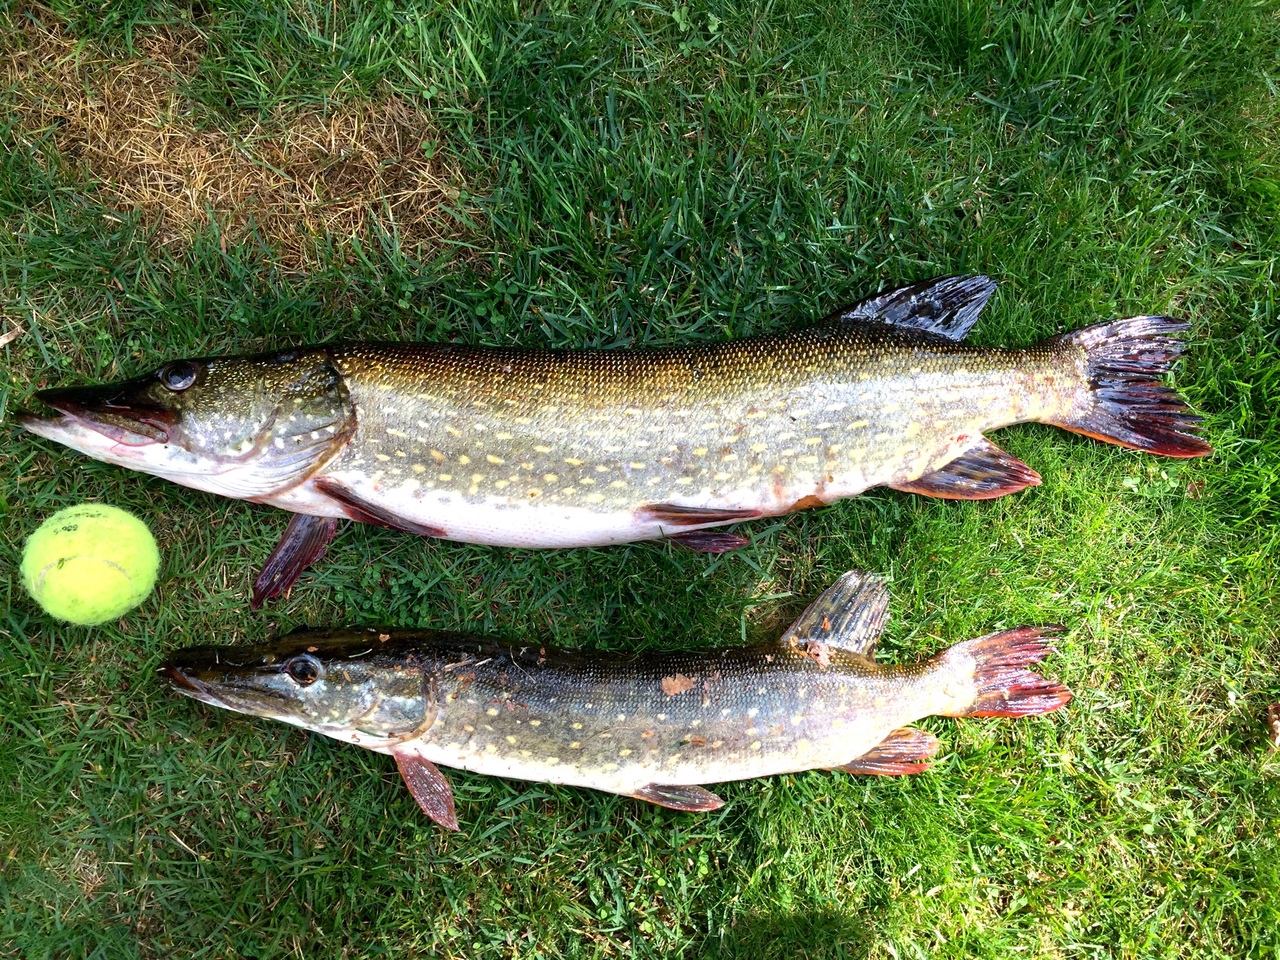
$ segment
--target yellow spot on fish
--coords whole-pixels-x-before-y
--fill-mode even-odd
[[[498,709],[494,708],[489,708],[486,712],[487,716],[495,717],[499,715]]]
[[[557,482],[559,478],[556,474],[548,473],[543,475],[542,479],[548,483],[553,483]]]
[[[453,436],[461,436],[461,431],[452,425],[446,425],[445,428],[446,432]]]
[[[822,442],[822,438],[816,436],[804,439],[804,444],[808,446],[813,446],[818,445]]]
[[[467,465],[471,463],[471,458],[465,454],[463,455],[459,455],[458,462],[463,465]]]
[[[572,466],[579,467],[583,465],[584,461],[580,459],[571,457],[565,459],[565,463],[566,463]]]
[[[527,757],[531,756],[531,751],[522,749],[519,753],[521,757]]]
[[[751,451],[758,454],[764,452],[768,449],[768,445],[762,442],[758,442],[751,447]]]
[[[496,744],[491,743],[485,746],[485,753],[495,753],[498,749]]]
[[[574,741],[569,744],[570,749],[580,749],[582,744],[578,741]]]
[[[600,503],[605,499],[604,495],[600,493],[592,493],[583,498],[587,503]]]
[[[755,741],[750,744],[749,749],[756,751],[760,750],[762,745],[760,741]]]
[[[529,721],[530,726],[537,727],[541,725],[541,721],[536,719]]]
[[[632,753],[632,749],[623,749],[619,751],[619,756],[624,757],[630,756]]]
[[[553,765],[559,763],[559,759],[557,756],[547,757],[545,763]]]
[[[626,488],[628,485],[626,481],[621,480],[617,480],[610,483],[609,486],[610,488],[619,489]]]
[[[640,462],[633,461],[629,463],[631,468],[637,470],[645,469],[646,465],[647,464]]]
[[[583,729],[583,724],[579,722],[572,723],[572,729],[579,730]]]
[[[504,739],[510,744],[514,744],[517,742],[517,738],[513,735],[509,735]]]
[[[704,456],[708,453],[708,448],[704,447],[698,447],[692,451],[695,456]]]
[[[506,462],[501,458],[491,454],[486,455],[486,459],[490,464],[497,465],[502,465]]]
[[[907,427],[905,433],[908,438],[912,438],[916,436],[920,433],[921,428],[919,423],[912,421]]]
[[[499,432],[495,434],[496,438],[500,440],[509,440],[513,439],[513,435],[509,433],[505,432]]]
[[[474,726],[468,725],[464,725],[464,730],[467,732],[474,732],[475,730]]]
[[[381,462],[385,462],[390,460],[389,456],[380,452],[375,453],[375,459]]]
[[[595,481],[594,478],[588,477],[581,477],[579,482],[586,485],[594,485]]]
[[[543,445],[535,445],[534,450],[539,453],[546,454],[551,453],[553,448],[549,446]]]
[[[681,477],[676,479],[676,484],[683,485],[689,484],[693,482],[693,477]]]
[[[618,763],[609,762],[601,766],[602,771],[609,772],[618,769]]]
[[[853,429],[859,429],[867,427],[869,424],[868,420],[863,419],[854,422],[849,426]]]
[[[505,489],[510,483],[510,481],[506,479],[502,479],[495,481],[495,487],[499,489]]]
[[[739,458],[737,454],[732,452],[725,455],[721,458],[722,462],[730,462],[735,461]]]
[[[424,472],[426,468],[421,464],[414,463],[411,468],[414,473],[420,474]]]
[[[441,481],[446,482],[452,481],[453,478],[451,474],[445,474],[443,473],[438,475],[438,479]]]

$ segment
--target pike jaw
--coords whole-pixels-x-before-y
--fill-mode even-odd
[[[355,431],[355,414],[342,377],[323,348],[286,351],[243,358],[178,360],[138,378],[107,385],[38,391],[37,399],[58,412],[49,416],[23,415],[18,420],[25,429],[103,461],[148,473],[194,488],[238,499],[262,499],[291,489],[326,463]]]

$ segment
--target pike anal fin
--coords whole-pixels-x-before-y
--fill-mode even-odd
[[[351,519],[368,524],[399,530],[421,536],[446,537],[446,532],[442,529],[408,520],[362,498],[341,482],[328,477],[315,477],[311,482],[314,488],[338,503]]]
[[[460,829],[457,818],[451,785],[447,779],[432,762],[410,751],[393,750],[393,755],[403,779],[422,811],[435,822],[446,829],[456,831]]]
[[[928,761],[939,749],[939,741],[931,733],[915,728],[908,727],[895,730],[884,740],[870,751],[838,769],[853,774],[891,776],[918,774],[930,766]]]
[[[252,610],[260,609],[264,602],[287,592],[305,570],[323,557],[336,533],[337,519],[294,513],[285,531],[254,582],[250,604]]]
[[[914,480],[890,484],[892,489],[945,499],[980,500],[997,498],[1042,483],[1037,472],[984,438],[980,438],[979,443],[941,468]]]
[[[718,809],[724,805],[724,800],[715,794],[698,785],[670,785],[653,783],[638,789],[631,797],[671,809],[689,812],[703,812]]]

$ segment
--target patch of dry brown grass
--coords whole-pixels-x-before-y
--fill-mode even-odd
[[[197,70],[205,44],[196,31],[154,29],[136,38],[137,57],[116,60],[91,47],[83,47],[56,27],[28,23],[0,48],[0,80],[8,89],[8,103],[26,137],[50,134],[60,158],[99,184],[119,208],[140,210],[162,243],[181,245],[212,218],[223,228],[224,243],[236,241],[252,225],[279,251],[281,262],[299,267],[314,255],[317,239],[326,237],[335,244],[369,233],[372,224],[398,232],[406,248],[430,248],[462,233],[462,224],[444,208],[454,203],[464,182],[460,170],[438,156],[428,157],[421,146],[439,138],[428,116],[397,96],[280,110],[266,120],[236,128],[199,126],[194,107],[183,95],[184,80]]]

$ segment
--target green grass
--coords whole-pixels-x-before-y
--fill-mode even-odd
[[[395,91],[431,112],[443,151],[466,172],[468,235],[433,250],[407,250],[393,232],[327,240],[307,272],[278,267],[268,241],[202,232],[186,246],[163,245],[43,134],[0,118],[0,309],[27,329],[0,363],[0,954],[27,957],[923,957],[1276,957],[1280,952],[1280,759],[1268,749],[1262,714],[1279,697],[1280,347],[1275,289],[1280,210],[1277,8],[1228,2],[984,4],[968,0],[574,5],[200,2],[190,5],[64,1],[0,16],[0,35],[35,14],[123,60],[155,25],[190,24],[206,38],[206,52],[182,91],[197,126],[241,129],[285,103],[322,104]],[[716,560],[661,545],[540,553],[438,543],[351,524],[288,601],[251,615],[246,588],[287,519],[277,511],[195,493],[86,459],[17,431],[10,416],[39,384],[91,381],[150,369],[166,358],[336,337],[421,338],[532,345],[673,343],[795,328],[884,284],[979,269],[1004,284],[973,335],[980,344],[1019,344],[1112,316],[1169,310],[1195,322],[1178,385],[1206,415],[1214,457],[1190,462],[1149,459],[1045,427],[1010,428],[997,441],[1045,475],[1045,486],[990,503],[949,503],[879,491],[818,512],[744,526],[754,544]],[[167,693],[153,669],[179,645],[264,638],[299,624],[419,624],[610,651],[773,637],[829,581],[852,566],[890,575],[894,608],[883,656],[905,661],[1001,626],[1060,620],[1071,632],[1047,669],[1077,693],[1068,710],[1030,721],[926,721],[945,746],[934,771],[910,780],[862,779],[821,772],[725,786],[726,808],[707,816],[680,815],[585,791],[453,773],[463,833],[446,836],[420,815],[388,759],[273,724],[210,710]],[[22,540],[48,512],[90,498],[135,510],[156,530],[165,558],[157,595],[117,624],[86,630],[51,623],[21,591],[16,568]]]

